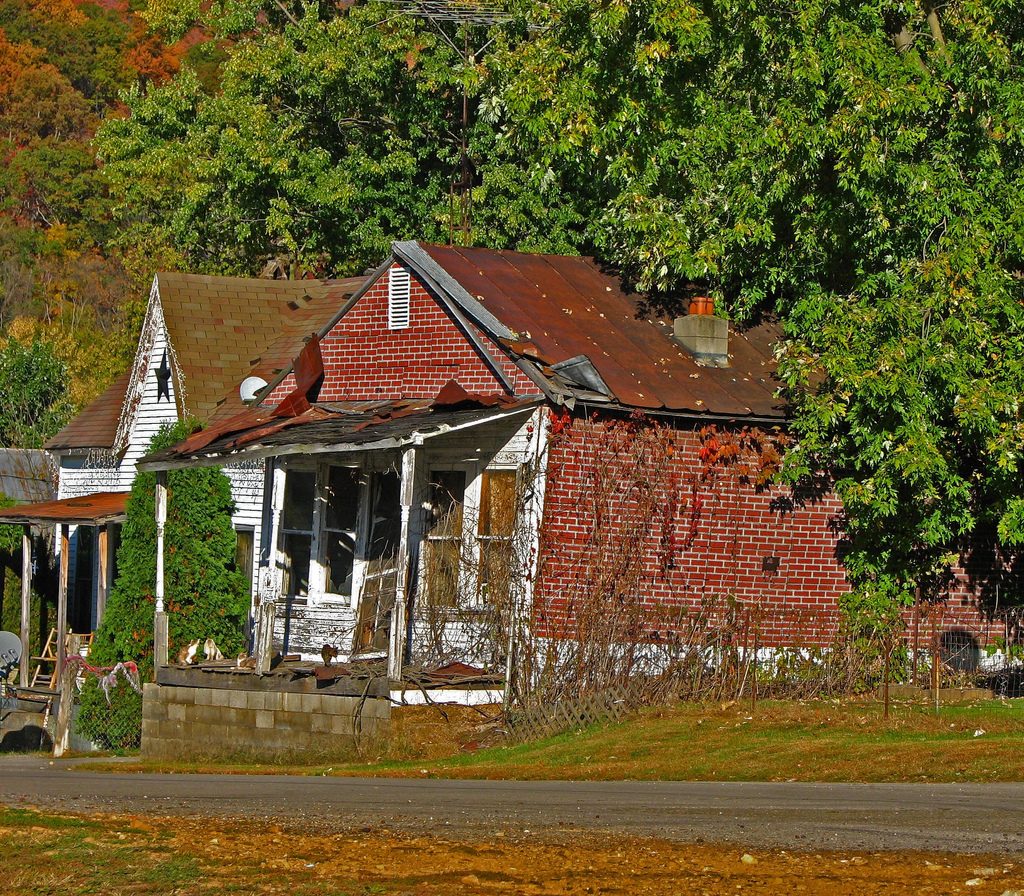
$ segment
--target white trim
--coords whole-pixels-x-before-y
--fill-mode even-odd
[[[435,688],[425,693],[421,688],[397,688],[390,691],[391,704],[402,706],[439,705],[454,705],[473,706],[502,704],[503,688]]]

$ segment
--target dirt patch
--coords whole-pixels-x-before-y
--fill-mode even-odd
[[[427,706],[403,706],[392,708],[391,731],[381,758],[394,761],[410,760],[429,761],[475,752],[480,749],[504,743],[500,725],[502,709],[501,705],[474,707],[435,704]]]
[[[1024,888],[1024,866],[1002,858],[915,852],[894,853],[765,851],[710,844],[683,845],[655,839],[597,836],[569,830],[545,833],[496,831],[488,839],[445,837],[443,820],[438,819],[436,834],[411,835],[378,828],[333,834],[257,821],[94,815],[84,820],[91,830],[67,830],[48,816],[23,813],[17,824],[0,824],[0,836],[17,845],[19,872],[29,873],[34,860],[60,870],[62,891],[89,892],[105,883],[94,877],[96,867],[132,869],[129,878],[107,881],[108,891],[126,894],[162,892],[186,893],[225,892],[276,894],[392,894],[400,896],[441,896],[445,894],[532,894],[554,896],[593,894],[774,894],[792,892],[814,896],[857,892],[858,896],[963,893],[1004,895]],[[94,871],[76,868],[63,853],[71,849]],[[77,874],[94,874],[79,882]],[[82,823],[69,817],[67,825]]]

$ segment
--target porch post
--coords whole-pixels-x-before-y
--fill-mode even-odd
[[[410,568],[411,547],[410,540],[412,509],[415,502],[417,471],[423,444],[415,444],[406,448],[402,456],[401,487],[400,505],[401,510],[400,533],[397,566],[395,602],[392,613],[388,662],[388,675],[390,680],[398,682],[401,678],[406,646],[407,601],[412,575]]]
[[[57,660],[54,681],[59,683],[66,661],[67,613],[69,566],[69,524],[64,523],[59,525],[60,539],[60,553],[57,619]]]
[[[155,509],[157,542],[156,547],[155,617],[154,622],[154,665],[158,668],[168,665],[168,624],[164,604],[165,589],[164,576],[164,552],[165,528],[167,513],[167,472],[162,470],[156,473]]]
[[[20,660],[19,673],[19,685],[23,688],[28,687],[29,681],[30,646],[31,581],[32,577],[32,551],[31,528],[29,524],[23,525],[22,545],[21,604],[20,635],[22,652]]]
[[[109,526],[105,524],[98,528],[96,567],[96,620],[95,625],[98,630],[103,617],[108,594],[109,576]]]
[[[255,670],[259,676],[269,672],[273,653],[273,637],[276,612],[276,601],[282,590],[282,567],[279,550],[280,524],[283,507],[286,471],[275,458],[268,458],[265,481],[264,516],[261,528],[261,566],[260,579],[253,650],[256,663]]]

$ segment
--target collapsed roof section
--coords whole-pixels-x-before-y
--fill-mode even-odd
[[[468,393],[453,380],[432,399],[366,402],[314,403],[322,376],[318,339],[312,339],[295,366],[301,373],[296,389],[272,409],[250,409],[202,430],[175,446],[145,457],[138,466],[143,470],[164,470],[187,466],[217,465],[274,456],[392,449],[459,430],[507,419],[524,417],[540,405],[540,400]]]

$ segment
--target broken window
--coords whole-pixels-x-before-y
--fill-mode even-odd
[[[360,490],[361,486],[357,469],[333,466],[328,469],[325,519],[324,524],[324,560],[326,568],[327,592],[351,598],[353,583],[354,559]]]
[[[458,596],[461,590],[461,558],[463,553],[464,537],[463,533],[465,496],[467,475],[464,470],[434,470],[429,475],[429,516],[427,522],[425,560],[424,569],[427,597],[434,606],[453,607],[459,603]]]
[[[383,650],[387,648],[391,617],[397,591],[398,571],[396,565],[401,531],[400,476],[394,471],[372,474],[370,482],[370,527],[355,646],[356,651]]]
[[[283,547],[285,572],[285,593],[290,596],[304,596],[308,594],[310,560],[313,530],[313,506],[316,482],[316,474],[312,471],[288,470],[286,477],[282,526]]]

